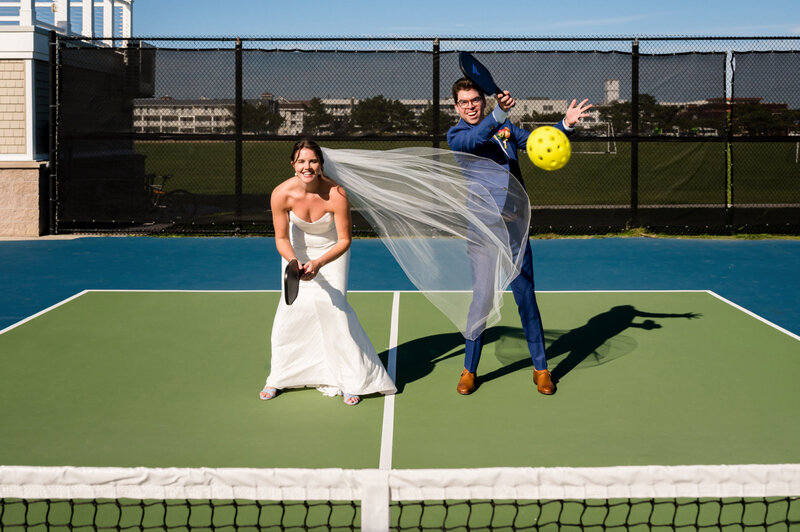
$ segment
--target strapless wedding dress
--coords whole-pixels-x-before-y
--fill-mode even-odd
[[[341,393],[364,395],[374,393],[392,394],[396,392],[396,388],[377,355],[373,346],[346,297],[350,254],[349,250],[338,258],[322,267],[312,281],[301,281],[297,298],[291,306],[286,305],[282,296],[274,320],[271,339],[271,368],[265,385],[275,388],[315,387],[326,395],[332,396]],[[338,241],[333,215],[329,212],[317,221],[307,222],[290,212],[290,239],[298,260],[303,263],[321,256]],[[287,262],[282,260],[281,278]]]

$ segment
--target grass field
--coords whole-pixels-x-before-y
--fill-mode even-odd
[[[641,205],[725,204],[730,186],[725,144],[717,142],[676,143],[672,142],[650,142],[639,144],[639,199]],[[575,151],[568,166],[556,172],[548,173],[535,168],[523,153],[520,159],[532,205],[628,205],[630,201],[630,143],[617,142],[617,152],[588,154],[580,151],[605,151],[606,142],[574,143]],[[235,189],[234,142],[154,142],[136,142],[136,151],[146,156],[146,172],[173,175],[169,188],[183,188],[197,194],[232,195]],[[733,144],[733,173],[734,201],[738,204],[765,203],[800,203],[800,164],[795,163],[795,143]],[[268,194],[278,183],[292,175],[288,162],[293,141],[250,141],[243,144],[243,194]],[[414,146],[429,146],[423,142],[386,141],[324,142],[324,147],[380,150]]]

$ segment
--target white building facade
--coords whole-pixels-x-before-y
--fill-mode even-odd
[[[49,104],[49,32],[54,31],[62,35],[105,36],[123,39],[131,36],[133,0],[0,0],[0,236],[38,236],[46,231],[46,216],[47,206],[40,198],[47,198],[49,185],[47,179]]]

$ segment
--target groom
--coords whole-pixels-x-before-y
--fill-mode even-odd
[[[524,185],[516,151],[525,148],[529,133],[508,121],[508,112],[516,103],[507,90],[495,96],[498,104],[490,115],[484,117],[486,100],[482,92],[468,78],[461,78],[453,84],[452,91],[456,109],[461,120],[448,131],[447,140],[451,150],[470,153],[493,160],[511,173]],[[543,329],[534,288],[532,253],[529,240],[525,239],[523,260],[520,273],[510,284],[518,309],[534,367],[533,380],[539,392],[551,396],[556,390],[547,367]],[[477,387],[476,374],[483,344],[483,332],[475,340],[466,340],[465,364],[457,387],[458,394],[470,395]],[[573,126],[582,118],[590,116],[586,111],[593,106],[584,100],[578,104],[573,100],[563,120],[554,126],[569,135],[574,131]]]

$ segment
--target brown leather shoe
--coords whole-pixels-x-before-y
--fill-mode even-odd
[[[533,380],[537,387],[539,392],[545,395],[552,395],[555,391],[555,386],[551,378],[549,370],[533,370]]]
[[[476,388],[476,374],[468,371],[467,369],[463,369],[459,382],[457,386],[457,393],[464,395],[468,395],[474,392]]]

